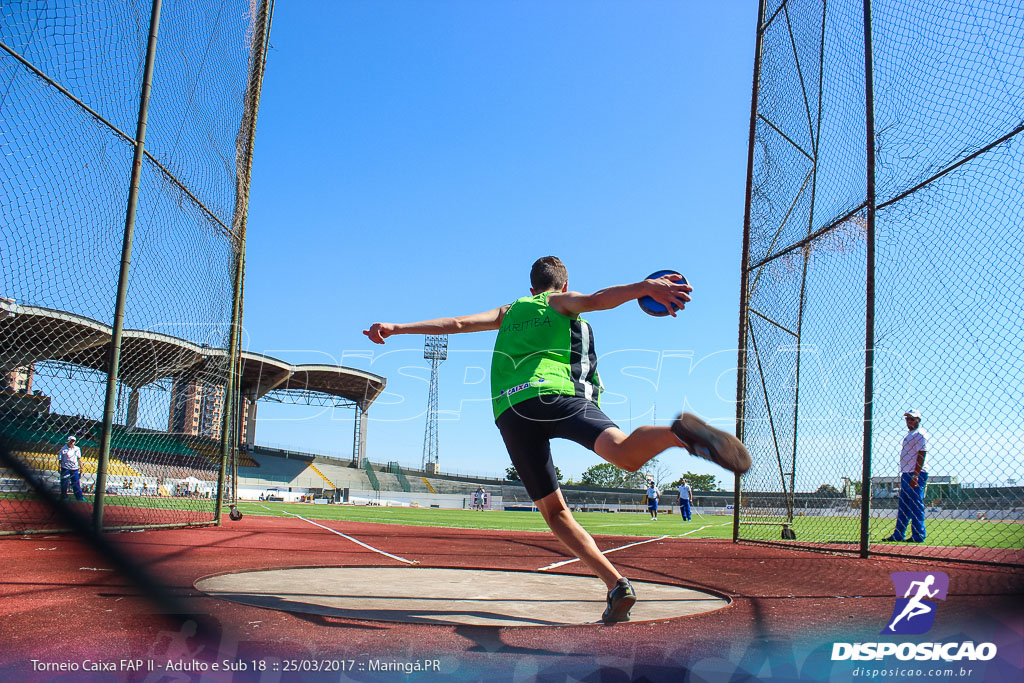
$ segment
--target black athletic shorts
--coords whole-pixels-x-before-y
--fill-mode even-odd
[[[531,499],[535,502],[559,489],[550,448],[550,438],[570,439],[591,450],[600,434],[610,427],[618,426],[595,405],[583,397],[557,395],[541,395],[511,406],[497,418],[496,424],[500,431],[513,464]]]

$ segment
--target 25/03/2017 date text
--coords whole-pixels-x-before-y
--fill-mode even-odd
[[[407,674],[424,671],[441,672],[441,662],[437,659],[420,659],[407,661],[370,659],[371,660],[340,660],[328,659],[322,660],[286,659],[279,662],[264,662],[256,659],[253,663],[255,670],[272,670],[286,672],[301,672],[390,671],[402,672]]]

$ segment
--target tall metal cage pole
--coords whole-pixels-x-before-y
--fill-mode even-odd
[[[133,240],[145,147],[145,141],[161,7],[161,0],[152,0],[150,27],[140,99],[133,161],[126,214],[120,267],[109,358],[103,421],[98,460],[93,511],[93,525],[97,531],[102,529],[106,480],[117,393],[119,368],[125,309]]]
[[[437,420],[438,410],[438,373],[440,363],[447,359],[447,351],[448,339],[447,335],[426,335],[424,342],[424,358],[431,361],[431,374],[428,399],[428,406],[423,449],[422,469],[426,471],[429,464],[437,464],[439,457],[439,437]]]
[[[749,137],[748,147],[746,189],[742,249],[738,344],[736,419],[736,436],[742,441],[744,437],[744,431],[747,351],[746,347],[747,325],[748,275],[748,265],[750,241],[750,229],[755,139],[761,62],[763,43],[763,22],[766,9],[766,0],[760,0],[757,19]],[[737,543],[739,536],[739,518],[741,494],[741,476],[736,474],[734,481],[733,541]]]
[[[245,153],[240,170],[241,176],[236,182],[236,202],[233,232],[238,242],[238,251],[235,266],[232,318],[229,346],[229,371],[223,405],[221,444],[221,458],[219,471],[215,515],[215,523],[221,524],[228,457],[232,447],[237,451],[237,439],[232,439],[233,426],[232,415],[240,380],[239,364],[240,360],[242,301],[244,281],[245,251],[249,189],[249,179],[251,170],[255,135],[255,130],[265,66],[271,16],[270,0],[262,0],[257,11],[253,41],[254,50],[247,96],[247,135]]]
[[[796,492],[796,482],[795,478],[798,447],[800,404],[800,388],[803,331],[807,284],[807,278],[810,255],[810,249],[803,249],[801,278],[796,335],[796,356],[793,418],[792,454],[790,464],[790,474],[789,494],[787,498],[787,521],[793,523]],[[808,123],[811,128],[812,150],[813,162],[808,225],[806,239],[810,238],[814,231],[815,205],[818,181],[819,159],[819,147],[821,140],[822,106],[822,97],[824,85],[824,54],[827,11],[823,11],[821,25],[822,40],[819,53],[818,76],[817,109],[816,123],[812,118],[809,103],[807,105]],[[809,102],[805,91],[805,103]]]
[[[860,556],[865,559],[869,554],[869,531],[871,488],[870,483],[872,447],[874,336],[875,290],[875,222],[876,215],[875,152],[871,0],[864,0],[865,116],[866,146],[866,284],[864,406],[863,451],[861,497],[860,542]]]

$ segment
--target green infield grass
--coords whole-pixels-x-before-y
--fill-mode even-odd
[[[480,511],[453,509],[343,505],[322,505],[295,503],[240,501],[237,508],[245,515],[286,517],[299,515],[308,519],[348,521],[448,528],[549,532],[540,512],[524,511]],[[732,516],[705,516],[702,520],[695,516],[692,522],[682,522],[678,515],[660,514],[658,521],[652,521],[647,513],[576,512],[574,516],[591,534],[622,535],[648,537],[667,535],[674,536],[681,535],[717,538],[731,538]]]
[[[302,517],[315,520],[331,520],[446,528],[547,532],[547,527],[539,511],[479,511],[451,509],[241,501],[237,508],[246,516]],[[692,521],[683,523],[678,514],[662,512],[657,521],[652,521],[646,512],[577,512],[573,515],[587,531],[595,535],[732,539],[732,515],[693,515]],[[1024,524],[1017,522],[963,520],[928,518],[926,522],[928,539],[921,545],[941,547],[1024,548]],[[812,517],[796,516],[790,526],[796,535],[795,543],[822,543],[848,546],[859,544],[859,516]],[[104,506],[212,513],[216,499],[107,495]],[[743,520],[761,523],[741,525],[741,538],[748,540],[781,540],[781,517],[748,517]],[[917,544],[881,543],[881,539],[893,533],[894,520],[880,518],[871,520],[870,539],[877,549],[889,546],[894,549]],[[0,495],[10,504],[35,498],[30,494],[9,493]],[[230,523],[225,505],[224,524]],[[92,496],[88,494],[86,504],[92,505]]]
[[[481,511],[442,509],[241,501],[237,507],[244,515],[285,517],[300,516],[310,519],[348,521],[433,527],[548,532],[547,526],[539,512],[521,511]],[[692,521],[683,522],[677,514],[660,513],[658,521],[652,521],[647,513],[578,512],[573,515],[590,534],[646,537],[665,536],[732,539],[732,515],[694,515]],[[1011,522],[933,519],[927,521],[928,538],[923,545],[954,547],[1024,548],[1024,524]],[[796,543],[822,543],[857,544],[859,537],[859,517],[796,517],[791,527],[797,535]],[[781,525],[742,525],[740,537],[750,539],[781,540]],[[892,533],[894,521],[890,519],[874,519],[871,523],[871,540],[875,542]]]

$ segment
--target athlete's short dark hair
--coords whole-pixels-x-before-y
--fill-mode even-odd
[[[533,264],[530,275],[531,287],[539,292],[550,290],[561,290],[568,280],[567,269],[558,257],[552,256],[546,256],[539,259]]]

